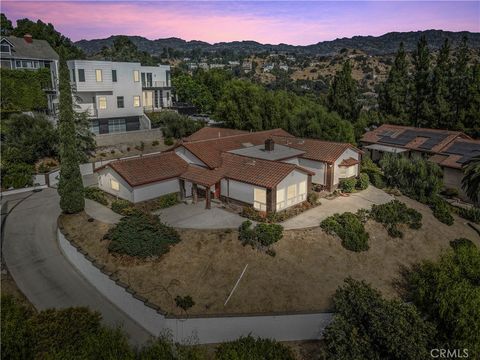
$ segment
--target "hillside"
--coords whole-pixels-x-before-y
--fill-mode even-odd
[[[394,53],[397,49],[400,42],[404,42],[406,50],[410,51],[414,49],[419,38],[424,34],[432,49],[438,49],[446,37],[450,39],[454,47],[459,43],[463,36],[468,36],[469,44],[472,48],[480,49],[480,33],[465,32],[453,32],[438,30],[426,30],[428,31],[405,32],[391,32],[378,37],[372,36],[357,36],[350,38],[343,38],[305,46],[296,46],[285,44],[272,45],[259,43],[254,41],[243,41],[223,42],[212,44],[200,41],[186,41],[175,37],[155,40],[150,40],[140,36],[129,36],[133,43],[141,50],[157,56],[165,47],[187,52],[192,50],[213,51],[229,50],[234,52],[255,53],[277,51],[297,53],[303,53],[311,55],[330,55],[336,53],[344,48],[357,49],[369,55],[382,55]],[[111,46],[117,36],[111,36],[105,39],[81,40],[74,43],[88,54],[94,54],[106,46]]]

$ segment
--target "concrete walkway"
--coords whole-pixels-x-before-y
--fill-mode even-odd
[[[131,341],[136,344],[144,343],[150,338],[150,334],[142,327],[115,306],[103,296],[66,260],[58,246],[56,234],[57,228],[57,219],[60,213],[59,202],[59,197],[56,190],[49,188],[37,193],[25,193],[23,202],[17,197],[4,197],[1,202],[12,200],[16,207],[7,206],[11,211],[8,215],[5,222],[2,253],[9,271],[18,287],[35,307],[40,310],[51,308],[63,308],[75,306],[86,306],[101,313],[106,324],[113,326],[122,326],[129,336]]]
[[[340,196],[331,200],[321,199],[321,205],[312,209],[308,210],[301,214],[293,218],[287,220],[281,224],[286,229],[296,229],[314,227],[319,226],[320,222],[326,218],[336,213],[352,212],[354,213],[360,209],[369,209],[374,204],[384,204],[394,199],[394,197],[375,187],[369,186],[368,188],[360,192],[351,194],[347,197]]]
[[[159,210],[154,213],[160,216],[161,221],[178,228],[203,229],[217,229],[238,228],[246,219],[238,215],[222,209],[218,204],[212,202],[212,208],[209,210],[205,209],[205,201],[201,201],[196,204],[179,204],[169,208]]]
[[[115,224],[119,222],[122,216],[116,213],[109,208],[95,201],[89,199],[85,199],[85,212],[91,217],[101,222],[111,224]]]

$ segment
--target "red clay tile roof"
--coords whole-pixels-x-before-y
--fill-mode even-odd
[[[120,175],[132,187],[151,183],[177,177],[181,174],[186,171],[189,164],[173,152],[167,152],[156,155],[148,155],[140,157],[116,161],[109,163],[102,167],[95,170],[98,171],[105,167],[110,167]]]
[[[347,149],[352,149],[359,152],[362,152],[349,143],[344,143],[325,141],[314,139],[290,138],[286,138],[274,136],[275,143],[295,148],[306,152],[301,157],[308,159],[330,163],[334,163]]]
[[[187,180],[193,183],[209,187],[215,184],[223,178],[224,172],[222,169],[215,169],[213,170],[202,168],[195,166],[189,166],[187,170],[182,174],[180,176],[181,179]]]
[[[193,142],[184,143],[179,146],[183,146],[191,152],[208,166],[213,169],[219,167],[221,164],[221,153],[247,146],[263,144],[266,139],[275,135],[291,137],[292,135],[281,129],[273,129],[264,131],[228,136],[217,139],[202,140]]]
[[[187,137],[183,138],[183,141],[186,142],[213,139],[234,135],[238,135],[248,133],[248,131],[233,129],[213,127],[204,127]]]
[[[294,170],[298,170],[309,175],[314,175],[314,173],[308,170],[293,164],[260,159],[255,159],[229,153],[222,153],[222,167],[218,170],[223,171],[225,179],[226,178],[239,181],[267,188],[273,188],[285,178],[289,174]]]
[[[377,128],[364,134],[360,141],[366,143],[377,143],[382,144],[382,134],[388,131],[388,136],[392,138],[396,138],[406,131],[411,131],[418,132],[419,136],[408,143],[404,145],[397,144],[394,146],[410,149],[415,149],[421,151],[433,153],[440,152],[449,144],[457,138],[461,138],[470,139],[467,135],[459,131],[454,131],[438,129],[420,128],[405,126],[384,124]],[[437,143],[430,150],[422,149],[421,147],[429,138],[425,136],[425,132],[436,134],[440,133],[445,135],[445,138]],[[393,144],[385,143],[389,146]]]
[[[351,157],[347,159],[345,159],[338,165],[341,166],[346,166],[346,167],[355,165],[359,164],[359,162],[358,160]]]

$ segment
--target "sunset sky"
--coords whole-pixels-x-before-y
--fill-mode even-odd
[[[379,35],[393,31],[410,31],[432,29],[438,29],[454,31],[480,31],[480,1],[401,1],[313,1],[309,2],[297,1],[197,1],[190,2],[176,1],[69,1],[17,1],[2,1],[2,10],[10,20],[14,21],[20,18],[40,19],[45,22],[51,22],[55,28],[73,40],[103,38],[113,35],[139,35],[151,39],[170,37],[178,37],[188,40],[200,40],[211,42],[242,40],[253,40],[264,43],[277,44],[281,42],[296,45],[304,45],[337,38],[359,35]]]

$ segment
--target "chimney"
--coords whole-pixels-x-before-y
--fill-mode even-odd
[[[24,40],[28,43],[32,43],[33,42],[32,35],[30,34],[25,34],[24,36]]]
[[[265,140],[265,151],[273,151],[274,149],[274,144],[275,144],[273,139],[270,138]]]

